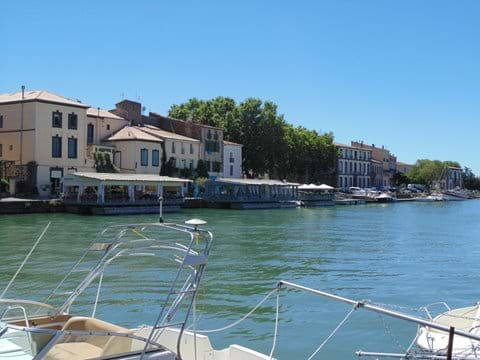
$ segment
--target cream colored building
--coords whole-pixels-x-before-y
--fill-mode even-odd
[[[365,149],[358,147],[336,143],[335,145],[339,151],[339,155],[337,161],[338,166],[337,171],[338,174],[337,179],[337,187],[342,188],[356,187],[365,188],[371,186],[371,164],[372,154],[371,150]]]
[[[166,156],[166,160],[173,158],[178,169],[191,169],[193,172],[196,168],[200,154],[199,141],[191,138],[165,131],[150,125],[145,126],[126,126],[105,140],[114,147],[115,151],[114,160],[114,164],[123,172],[150,174],[159,174],[162,166],[162,161],[163,149],[165,149]]]
[[[12,185],[11,192],[15,192],[13,184],[19,184],[23,182],[29,182],[32,186],[37,188],[40,196],[44,197],[61,191],[61,179],[66,173],[78,171],[88,171],[86,157],[86,111],[89,106],[78,101],[65,98],[46,91],[26,91],[0,95],[0,114],[2,118],[0,132],[0,142],[2,149],[0,161],[12,161],[15,165],[17,176],[12,173],[8,174]],[[36,167],[29,167],[28,174],[26,164],[36,162]]]
[[[2,175],[7,177],[11,183],[10,192],[22,191],[19,186],[25,182],[29,188],[24,192],[29,192],[36,188],[40,197],[46,197],[57,194],[62,191],[62,178],[67,174],[77,172],[95,172],[95,162],[92,155],[96,151],[109,151],[112,155],[114,150],[100,146],[101,139],[111,134],[129,122],[118,116],[101,109],[93,109],[77,100],[68,99],[47,91],[40,91],[34,90],[0,95],[0,159],[4,169],[9,169]]]
[[[165,144],[166,156],[167,161],[172,158],[175,160],[176,167],[179,169],[189,169],[193,171],[197,168],[198,161],[200,158],[200,141],[192,138],[166,131],[151,125],[146,125],[139,128],[149,134],[157,137],[163,140]]]
[[[243,145],[228,141],[224,140],[223,143],[223,155],[224,153],[223,162],[223,178],[242,178],[242,149]]]

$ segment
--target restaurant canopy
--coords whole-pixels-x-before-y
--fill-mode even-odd
[[[334,188],[328,185],[324,184],[319,185],[311,184],[305,184],[298,187],[299,190],[333,190]]]

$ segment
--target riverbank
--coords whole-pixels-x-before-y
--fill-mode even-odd
[[[63,212],[80,214],[85,215],[123,215],[146,214],[158,214],[159,210],[159,205],[142,206],[128,206],[100,207],[92,206],[89,208],[83,208],[67,205],[60,199],[46,199],[48,200],[9,197],[9,198],[0,199],[0,215],[6,215],[44,213],[59,213]],[[224,210],[231,209],[239,210],[282,209],[293,208],[303,206],[302,202],[298,201],[285,202],[283,206],[273,203],[262,203],[261,206],[248,206],[248,205],[232,207],[213,206],[200,197],[187,197],[181,205],[175,206],[164,206],[164,212],[168,213],[180,211],[184,209],[216,208]],[[330,205],[345,206],[349,206],[371,204],[381,204],[370,198],[347,198],[343,197],[338,199],[333,200],[328,204],[322,203],[319,207]],[[394,198],[394,201],[388,202],[391,204],[409,202],[425,202],[424,197],[408,197],[404,198]]]

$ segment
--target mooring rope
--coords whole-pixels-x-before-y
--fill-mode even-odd
[[[279,316],[279,309],[280,305],[279,301],[280,297],[280,292],[278,287],[278,289],[276,299],[276,313],[275,320],[274,331],[273,342],[269,357],[269,360],[272,360],[274,352],[276,347],[276,343],[278,334]]]
[[[354,312],[359,306],[361,304],[357,303],[356,303],[350,311],[345,317],[330,334],[310,356],[308,359],[309,360],[313,359],[317,354],[325,345],[337,332],[345,323]]]
[[[234,322],[233,323],[223,327],[215,329],[201,330],[197,330],[197,333],[202,333],[206,334],[209,333],[213,333],[222,331],[227,330],[239,324],[249,317],[252,314],[266,301],[276,292],[280,291],[278,290],[280,289],[276,288],[271,291],[254,307],[246,314],[238,320]]]

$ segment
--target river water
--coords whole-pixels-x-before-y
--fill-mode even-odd
[[[242,211],[228,210],[192,209],[166,216],[166,221],[179,222],[196,217],[208,220],[207,228],[214,232],[215,238],[198,305],[199,327],[206,329],[221,327],[235,321],[266,295],[282,279],[356,299],[367,299],[376,303],[402,306],[402,310],[412,312],[420,306],[439,301],[446,301],[453,307],[468,306],[480,300],[479,284],[480,244],[480,200],[463,202],[379,204],[322,208]],[[64,214],[0,216],[0,290],[6,285],[46,223],[52,221],[49,231],[7,296],[41,300],[100,230],[110,224],[155,221],[156,217],[151,215],[100,217]],[[280,359],[306,359],[350,310],[349,306],[295,291],[285,291],[280,298],[281,305],[279,335],[275,356]],[[106,277],[97,317],[127,326],[152,323],[158,309],[155,286],[156,269],[143,264],[126,263]],[[357,350],[402,352],[413,338],[416,326],[359,310],[316,357],[326,359],[353,359]],[[210,335],[213,345],[219,348],[235,342],[265,353],[270,353],[274,326],[275,302],[273,297],[259,311],[240,325],[224,333]]]

